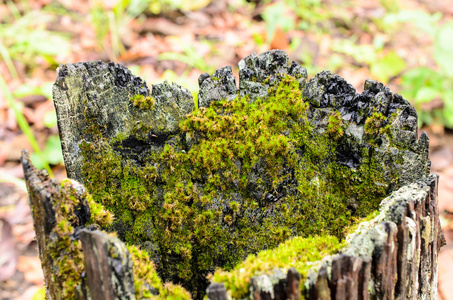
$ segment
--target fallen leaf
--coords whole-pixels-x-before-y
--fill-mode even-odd
[[[8,109],[7,115],[7,119],[5,123],[6,124],[6,128],[11,130],[12,131],[16,131],[18,127],[18,126],[14,112],[12,109]]]
[[[7,150],[8,148],[8,153],[7,160],[10,161],[16,161],[20,160],[21,154],[21,150],[26,149],[30,151],[33,151],[32,147],[28,139],[24,134],[21,134],[16,136],[8,143]]]
[[[165,36],[179,36],[184,35],[186,31],[188,34],[189,30],[187,27],[176,24],[165,18],[159,17],[161,18],[147,18],[136,31],[141,32],[139,33],[150,32],[156,34],[161,34]]]
[[[0,282],[8,279],[15,273],[17,264],[18,262],[16,248],[16,243],[13,236],[12,229],[11,225],[5,219],[0,219]]]
[[[440,176],[439,180],[438,197],[438,201],[439,211],[445,210],[452,211],[453,211],[453,175],[449,176],[444,172],[438,172],[439,176]]]
[[[28,107],[23,107],[22,110],[22,112],[26,120],[30,125],[35,123],[38,117],[37,113],[36,115],[34,111],[34,110]]]
[[[7,159],[8,155],[8,153],[7,144],[2,141],[0,141],[0,167],[3,166]]]
[[[277,49],[284,50],[286,51],[289,47],[289,42],[286,34],[279,28],[277,28],[274,33],[274,35],[271,44],[271,49]]]
[[[38,257],[34,257],[20,256],[18,260],[17,269],[25,274],[24,275],[24,276],[27,281],[37,285],[40,285],[44,284],[44,280],[43,273],[41,266],[41,262],[39,258]]]
[[[33,224],[34,223],[30,222],[24,225],[15,225],[13,229],[14,236],[16,237],[18,243],[22,244],[22,247],[26,247],[28,245],[34,240],[36,235],[33,229]]]
[[[18,203],[15,205],[14,210],[10,216],[9,215],[8,220],[12,225],[21,224],[26,224],[28,227],[32,220],[30,207],[28,203],[27,196],[23,193],[22,196]],[[15,232],[16,228],[13,228],[14,233]],[[33,229],[32,225],[31,224],[31,229]]]
[[[15,300],[21,300],[38,299],[45,299],[43,298],[34,298],[37,293],[43,288],[39,286],[31,286],[25,290],[23,294],[16,298]]]
[[[443,170],[450,166],[453,162],[453,150],[446,146],[441,147],[441,148],[431,152],[429,158],[430,156],[431,164],[431,170],[434,172]]]
[[[453,249],[450,247],[443,247],[440,252],[438,258],[439,262],[439,276],[438,280],[439,280],[438,288],[440,293],[441,299],[449,300],[453,300],[453,295],[451,292],[451,278],[453,278]]]

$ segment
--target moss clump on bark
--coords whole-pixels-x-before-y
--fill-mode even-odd
[[[133,105],[142,109],[146,109],[150,110],[154,109],[155,102],[155,98],[151,96],[144,96],[140,94],[137,94],[133,96],[130,99]]]
[[[74,299],[82,294],[81,289],[81,275],[84,270],[83,255],[81,250],[82,246],[80,240],[74,238],[74,228],[82,225],[75,212],[81,203],[84,195],[79,195],[76,190],[72,187],[72,181],[66,180],[61,182],[61,188],[51,199],[55,215],[56,225],[52,228],[51,239],[47,245],[48,249],[42,250],[49,254],[57,271],[52,277],[53,284],[61,285],[62,295],[61,299]]]
[[[146,251],[141,250],[136,246],[130,245],[126,247],[131,255],[133,263],[133,269],[135,292],[137,299],[172,299],[179,300],[190,299],[190,293],[180,286],[169,283],[163,284],[155,269],[154,265]]]
[[[331,235],[340,240],[345,237],[345,228],[375,209],[388,190],[389,182],[385,181],[379,165],[366,148],[361,149],[361,164],[355,168],[339,164],[336,159],[340,139],[344,136],[346,127],[339,113],[331,112],[323,132],[315,131],[308,113],[309,103],[304,101],[299,80],[288,75],[281,76],[278,83],[271,84],[266,97],[252,100],[246,95],[232,100],[212,101],[209,107],[202,107],[180,122],[180,133],[167,138],[157,151],[150,151],[144,147],[140,159],[130,156],[132,144],[137,145],[139,141],[123,135],[109,141],[102,137],[101,130],[92,124],[91,130],[98,138],[93,142],[82,142],[80,146],[84,157],[82,170],[85,177],[85,184],[96,202],[101,203],[114,213],[117,219],[111,228],[118,231],[119,236],[129,244],[135,244],[146,250],[156,263],[156,269],[164,280],[180,283],[196,298],[202,297],[208,282],[205,277],[219,267],[230,270],[250,254],[276,247],[295,235],[301,238],[317,235]],[[395,181],[398,176],[392,173]]]

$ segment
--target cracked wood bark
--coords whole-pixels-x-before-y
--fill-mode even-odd
[[[90,294],[93,299],[103,299],[107,300],[122,299],[135,300],[134,287],[132,273],[132,262],[130,256],[124,243],[117,239],[97,230],[91,231],[84,229],[80,233],[80,237],[82,242],[87,278]]]

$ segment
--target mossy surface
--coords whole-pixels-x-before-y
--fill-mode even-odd
[[[61,285],[62,299],[73,299],[80,297],[82,281],[81,275],[85,269],[83,259],[82,246],[80,240],[74,238],[74,231],[75,227],[83,225],[75,212],[82,201],[84,195],[79,195],[76,190],[72,187],[72,183],[69,179],[61,182],[61,188],[51,198],[52,204],[55,214],[55,219],[56,223],[52,230],[51,234],[52,238],[47,245],[48,248],[46,252],[49,253],[56,270],[52,277],[53,284]]]
[[[75,228],[82,228],[86,225],[97,226],[109,226],[113,220],[113,214],[105,209],[102,204],[94,202],[92,198],[79,183],[66,178],[54,191],[50,199],[55,215],[55,225],[50,233],[50,239],[46,244],[47,249],[42,250],[51,257],[50,262],[55,270],[48,285],[58,285],[58,299],[82,299],[84,294],[82,275],[85,271],[84,256],[82,245]],[[154,265],[147,252],[142,250],[135,246],[127,246],[133,263],[133,276],[136,299],[172,299],[179,300],[190,299],[190,294],[183,287],[170,283],[163,284],[156,271]],[[119,254],[115,253],[109,253],[114,257]],[[80,209],[86,210],[81,214]],[[111,234],[116,237],[116,232]],[[90,211],[87,216],[86,211]]]
[[[286,273],[290,267],[294,267],[301,275],[301,282],[304,282],[312,265],[309,263],[320,260],[326,256],[337,252],[344,246],[344,242],[340,242],[336,237],[329,235],[322,235],[308,238],[296,237],[292,238],[281,244],[275,249],[264,250],[255,255],[250,255],[242,262],[235,266],[233,270],[229,271],[218,270],[212,277],[212,282],[222,282],[224,283],[229,295],[233,299],[246,299],[249,292],[249,284],[253,276],[266,275],[270,275],[278,269]],[[303,283],[300,287],[303,288]]]
[[[151,110],[154,109],[155,102],[155,98],[151,96],[144,96],[140,94],[136,94],[131,97],[131,99],[130,99],[133,105],[142,109],[147,109]]]
[[[94,202],[92,198],[79,183],[69,179],[65,179],[54,189],[50,199],[55,218],[55,223],[50,234],[50,238],[46,245],[47,249],[42,250],[46,253],[50,255],[52,265],[56,271],[52,276],[52,284],[59,285],[61,293],[61,299],[76,299],[82,297],[82,275],[85,270],[84,258],[82,249],[82,245],[77,233],[76,228],[80,229],[89,224],[100,226],[109,226],[113,221],[113,214],[104,208],[102,204]]]
[[[278,83],[270,86],[267,97],[253,100],[246,96],[231,100],[213,101],[209,107],[201,107],[181,121],[179,134],[169,137],[158,147],[154,143],[152,152],[138,138],[121,136],[111,141],[102,137],[101,129],[91,128],[97,140],[80,144],[84,160],[82,168],[86,186],[96,202],[101,203],[114,213],[117,219],[111,228],[118,231],[119,236],[129,244],[135,244],[148,251],[160,276],[166,281],[181,283],[196,299],[203,296],[207,283],[206,276],[220,266],[228,271],[250,254],[276,247],[295,235],[301,238],[317,235],[331,235],[340,240],[344,238],[345,228],[376,209],[381,199],[387,194],[390,182],[383,176],[381,166],[370,153],[370,147],[360,147],[361,161],[355,168],[338,163],[338,152],[345,138],[346,126],[340,114],[334,111],[327,112],[326,125],[316,128],[312,125],[315,115],[309,111],[309,101],[304,101],[300,81],[287,75],[280,77]],[[142,145],[140,157],[131,154],[138,145]],[[392,172],[386,175],[396,181],[398,176]]]
[[[133,269],[135,292],[137,299],[170,299],[181,300],[190,299],[190,293],[180,286],[171,283],[163,284],[155,269],[154,264],[146,251],[140,249],[136,246],[130,245],[126,247],[131,255],[133,263]]]

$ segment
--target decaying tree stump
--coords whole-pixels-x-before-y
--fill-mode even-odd
[[[198,110],[189,91],[175,84],[164,83],[152,86],[151,93],[144,81],[134,76],[123,65],[88,62],[60,66],[53,92],[68,179],[60,184],[32,166],[25,151],[22,159],[49,299],[109,299],[162,298],[188,298],[188,293],[180,287],[162,284],[160,280],[184,285],[194,299],[222,299],[251,297],[255,299],[394,299],[413,298],[435,299],[437,288],[437,252],[445,242],[440,229],[437,202],[438,175],[429,174],[428,138],[424,132],[418,137],[416,111],[408,102],[379,83],[367,79],[363,94],[357,94],[353,87],[340,77],[324,70],[307,82],[307,72],[282,51],[276,50],[244,58],[239,64],[239,82],[237,86],[230,67],[221,68],[212,75],[204,74],[199,77]],[[325,256],[307,261],[299,256],[283,266],[268,260],[270,270],[248,265],[246,260],[238,271],[234,268],[250,254],[260,260],[261,250],[297,246],[295,237],[305,238],[302,243],[314,243]],[[133,243],[143,249],[130,248]]]
[[[90,218],[89,210],[84,187],[75,181],[69,180],[63,184],[49,178],[47,171],[34,168],[30,162],[28,151],[22,151],[22,163],[29,193],[38,247],[46,284],[46,298],[51,299],[135,299],[132,271],[132,262],[129,254],[123,242],[118,239],[98,230],[93,226],[83,227]],[[79,285],[72,287],[70,283],[82,278]]]

